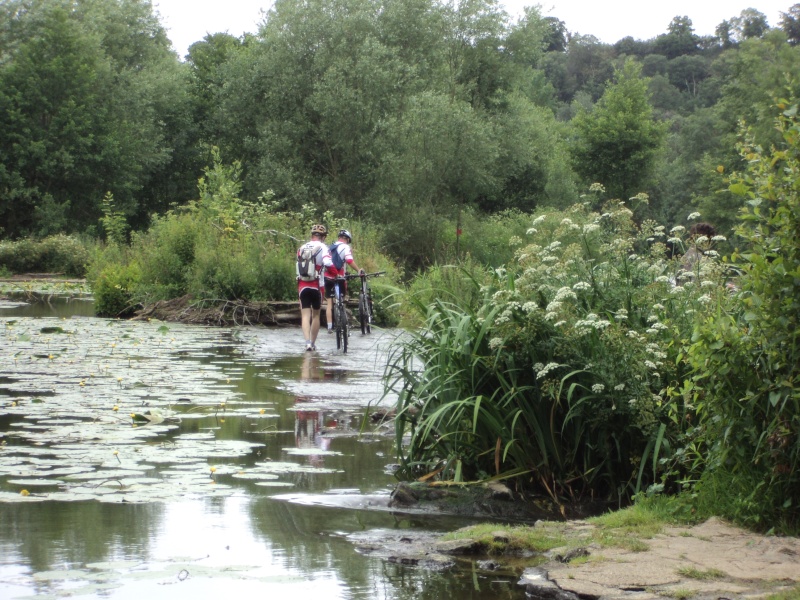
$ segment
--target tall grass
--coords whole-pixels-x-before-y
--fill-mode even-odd
[[[370,271],[387,271],[389,285],[374,284],[377,316],[383,315],[391,283],[401,275],[389,257],[380,252],[376,231],[356,221],[348,221],[331,214],[317,216],[312,206],[304,206],[300,212],[276,212],[268,194],[257,202],[246,202],[239,198],[238,165],[225,166],[218,162],[206,169],[198,187],[200,199],[156,217],[146,231],[132,233],[129,245],[119,242],[120,236],[108,235],[109,243],[93,254],[87,276],[94,290],[99,315],[123,316],[138,306],[156,301],[190,295],[197,300],[289,301],[297,298],[295,255],[297,248],[308,239],[311,224],[320,221],[327,223],[333,241],[339,228],[347,227],[353,234],[358,265]],[[120,226],[112,219],[105,219],[104,225]]]

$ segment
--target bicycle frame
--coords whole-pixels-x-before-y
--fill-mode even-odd
[[[383,275],[385,271],[366,274],[366,273],[355,275],[346,275],[344,279],[348,280],[360,278],[361,288],[359,294],[359,319],[362,335],[370,334],[373,317],[373,310],[371,292],[367,280],[371,277]]]

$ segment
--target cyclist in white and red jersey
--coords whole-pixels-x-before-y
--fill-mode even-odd
[[[323,274],[335,278],[337,271],[333,264],[328,248],[324,242],[328,232],[324,225],[316,224],[311,227],[311,240],[302,246],[297,253],[299,259],[304,249],[309,248],[313,257],[317,277],[309,281],[301,279],[298,271],[298,290],[301,313],[301,323],[307,351],[316,350],[315,342],[320,328],[320,315],[322,299],[322,290],[324,289]]]
[[[330,247],[331,256],[334,263],[339,263],[343,266],[337,270],[337,276],[345,276],[348,265],[360,273],[364,272],[354,261],[350,244],[352,243],[352,236],[348,230],[343,229],[338,232],[338,241]],[[329,333],[333,333],[333,300],[335,297],[335,276],[330,277],[329,272],[325,272],[324,285],[325,295],[327,299],[326,316],[327,327]],[[346,295],[347,289],[347,281],[340,283],[341,294]],[[338,260],[333,255],[334,252],[339,255]]]

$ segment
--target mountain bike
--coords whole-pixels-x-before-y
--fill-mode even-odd
[[[335,333],[337,349],[342,349],[343,353],[347,353],[349,330],[349,326],[348,319],[344,303],[344,297],[341,288],[341,283],[347,280],[347,276],[343,277],[336,277],[334,288],[335,290],[335,296],[333,310],[333,321]]]
[[[360,278],[361,288],[359,295],[358,310],[359,321],[362,335],[371,334],[371,325],[373,321],[373,304],[371,292],[368,283],[368,277],[376,277],[385,274],[385,271],[372,273],[346,276],[347,279],[351,279]]]

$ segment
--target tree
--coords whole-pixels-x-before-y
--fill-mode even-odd
[[[795,4],[786,12],[781,12],[780,26],[786,34],[789,42],[793,46],[800,44],[800,4]]]
[[[662,146],[666,130],[665,125],[654,121],[647,91],[647,80],[640,77],[641,66],[629,59],[615,75],[615,79],[591,111],[581,111],[573,120],[577,138],[572,152],[574,168],[583,177],[586,184],[597,182],[603,184],[611,197],[625,200],[638,193],[646,190],[651,178],[657,155]]]
[[[664,55],[671,59],[684,55],[697,53],[698,47],[698,38],[694,33],[692,22],[687,16],[675,16],[669,24],[667,34],[663,34],[657,37],[654,43],[654,52],[660,54]]]
[[[186,135],[192,112],[185,110],[185,81],[182,70],[148,2],[141,0],[11,0],[2,7],[9,19],[0,30],[0,144],[4,167],[0,171],[0,210],[8,235],[45,234],[55,231],[82,231],[98,223],[103,196],[111,191],[122,214],[145,220],[150,211],[176,200],[187,199],[194,187],[194,177],[184,158],[191,139]]]
[[[725,20],[718,25],[715,32],[717,37],[724,48],[728,48],[738,44],[746,39],[763,37],[769,29],[768,21],[765,15],[754,8],[743,9],[738,17],[734,17],[729,20]]]

